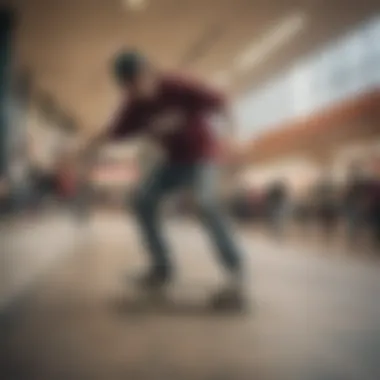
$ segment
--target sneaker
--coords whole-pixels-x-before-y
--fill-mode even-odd
[[[160,290],[166,287],[171,281],[171,275],[164,271],[153,270],[145,274],[136,280],[137,284],[140,288],[147,290]]]
[[[246,309],[246,301],[245,296],[241,288],[242,287],[228,287],[219,291],[211,297],[211,307],[216,310],[235,311],[242,311]]]

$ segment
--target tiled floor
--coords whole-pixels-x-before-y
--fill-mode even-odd
[[[253,237],[246,232],[236,234],[245,253],[252,310],[245,314],[215,314],[207,308],[207,298],[223,279],[206,239],[196,225],[182,221],[168,222],[167,229],[178,267],[178,280],[171,290],[172,305],[161,306],[145,301],[135,290],[129,281],[131,276],[144,266],[144,254],[131,220],[118,216],[97,216],[86,226],[73,225],[66,217],[48,216],[27,231],[18,225],[2,235],[10,248],[2,253],[3,261],[11,251],[19,257],[14,270],[19,272],[17,285],[7,286],[7,300],[17,300],[5,308],[0,321],[4,374],[0,379],[73,380],[165,379],[240,380],[262,379],[285,380],[379,380],[380,373],[380,265],[374,261],[358,262],[339,257],[333,258],[323,255],[305,254],[297,248],[282,245],[264,237]]]

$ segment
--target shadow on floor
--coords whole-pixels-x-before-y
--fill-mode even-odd
[[[210,305],[207,300],[175,300],[161,296],[146,296],[142,297],[121,297],[113,299],[107,304],[111,311],[122,317],[135,316],[142,316],[153,317],[157,316],[174,317],[240,317],[250,315],[253,308],[246,306],[243,308],[231,308],[217,309]]]

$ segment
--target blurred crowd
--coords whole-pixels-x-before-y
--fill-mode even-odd
[[[247,191],[236,194],[233,200],[231,208],[235,217],[242,221],[260,223],[268,227],[276,237],[281,237],[289,226],[295,226],[305,233],[311,229],[319,231],[319,236],[327,241],[331,240],[343,230],[346,242],[350,244],[359,244],[365,241],[370,241],[380,248],[380,177],[374,174],[370,175],[365,173],[355,166],[351,168],[350,172],[345,181],[341,182],[334,181],[334,177],[326,176],[313,183],[301,196],[294,196],[284,180],[273,182],[261,191]]]

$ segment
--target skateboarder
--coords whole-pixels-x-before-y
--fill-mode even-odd
[[[174,274],[170,261],[169,250],[161,232],[161,224],[157,214],[158,206],[168,194],[187,187],[192,189],[201,220],[217,249],[219,260],[226,270],[228,275],[227,285],[211,299],[217,305],[241,304],[243,300],[241,257],[230,230],[225,224],[217,201],[218,153],[217,135],[210,122],[211,116],[225,116],[228,122],[227,104],[222,96],[200,84],[179,76],[171,75],[162,72],[137,51],[126,51],[117,55],[113,62],[113,73],[125,97],[118,112],[108,128],[87,147],[90,151],[110,140],[118,140],[141,134],[150,135],[163,149],[166,155],[165,162],[157,166],[141,184],[135,198],[135,211],[151,260],[151,268],[139,281],[140,285],[148,289],[165,287],[171,281]]]

